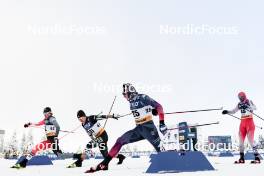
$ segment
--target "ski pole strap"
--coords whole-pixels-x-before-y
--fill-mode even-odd
[[[212,125],[220,124],[220,122],[215,122],[211,123],[201,124],[188,126],[188,128],[199,127],[205,126]],[[182,129],[179,127],[175,127],[177,128],[171,128],[167,130],[171,130]]]
[[[167,115],[171,114],[175,114],[188,113],[200,112],[211,111],[216,111],[223,110],[223,107],[220,108],[208,109],[192,110],[184,111],[177,111],[175,112],[163,113]]]

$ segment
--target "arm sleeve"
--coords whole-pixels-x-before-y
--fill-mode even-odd
[[[145,99],[151,106],[157,110],[159,116],[159,120],[161,121],[164,121],[164,113],[162,105],[157,102],[153,99],[146,95],[143,95]]]
[[[40,126],[45,124],[45,121],[43,120],[37,123],[34,123],[31,125]]]
[[[254,103],[250,100],[249,102],[249,106],[248,107],[249,111],[252,111],[257,109]]]
[[[50,121],[56,128],[56,135],[58,136],[60,129],[60,127],[57,121],[53,116],[50,120]]]
[[[91,123],[95,123],[98,121],[96,120],[101,120],[100,117],[101,116],[93,115],[91,115],[86,118],[89,118],[89,121],[93,122]]]
[[[107,119],[107,115],[99,115],[97,116],[96,117],[97,120]]]
[[[229,114],[234,114],[239,111],[238,105],[233,109],[228,111]]]

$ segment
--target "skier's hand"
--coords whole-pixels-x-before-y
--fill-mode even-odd
[[[165,135],[167,131],[167,127],[164,122],[165,121],[161,120],[159,125],[159,129],[162,134]]]
[[[158,113],[157,109],[152,109],[152,113],[155,117],[156,115],[157,117]]]
[[[119,116],[118,118],[119,115],[116,115],[114,114],[113,113],[112,118],[118,120]]]
[[[229,113],[228,110],[223,110],[222,113],[224,115]]]
[[[24,128],[27,128],[33,123],[29,122],[25,124],[24,123]]]

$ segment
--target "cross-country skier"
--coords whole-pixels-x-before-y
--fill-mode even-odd
[[[116,119],[118,118],[113,115],[94,115],[86,116],[85,112],[82,110],[77,111],[77,116],[78,120],[82,123],[82,126],[88,134],[91,139],[92,139],[86,146],[86,147],[85,151],[81,154],[74,154],[74,158],[78,160],[69,166],[68,167],[68,168],[81,167],[82,163],[86,156],[86,152],[87,154],[91,153],[91,149],[98,146],[101,153],[104,158],[107,156],[108,152],[107,141],[108,143],[108,134],[100,124],[98,120],[106,119],[108,118],[112,118]],[[125,159],[125,156],[121,154],[118,154],[117,157],[119,160],[117,164],[122,164],[124,159]]]
[[[223,110],[222,114],[234,114],[239,111],[241,112],[241,121],[239,129],[239,144],[240,154],[240,158],[237,162],[236,160],[235,163],[245,163],[244,154],[244,141],[246,136],[247,136],[250,144],[253,149],[255,157],[255,161],[251,161],[251,163],[260,163],[260,156],[257,150],[257,147],[254,142],[254,137],[255,125],[253,120],[253,116],[252,114],[253,110],[256,110],[256,107],[251,100],[249,100],[244,92],[240,92],[238,95],[239,100],[240,100],[236,107],[232,110]]]
[[[59,136],[60,127],[55,117],[54,117],[50,107],[47,107],[43,109],[44,119],[41,121],[37,123],[32,123],[30,122],[25,124],[24,127],[27,128],[31,126],[40,126],[44,125],[45,127],[45,131],[47,139],[48,140],[43,141],[35,146],[31,151],[30,154],[23,156],[18,160],[18,163],[11,167],[13,168],[17,168],[17,169],[26,167],[27,163],[32,157],[36,155],[37,152],[51,148],[55,155],[63,154],[62,153],[62,151],[60,149],[58,143],[59,145],[58,134]]]
[[[148,96],[143,94],[138,94],[135,88],[131,84],[127,83],[123,85],[123,95],[129,102],[130,106],[130,110],[131,110],[135,120],[136,126],[135,128],[125,133],[120,137],[119,137],[107,156],[100,164],[98,164],[96,168],[90,168],[90,170],[87,170],[86,173],[93,172],[100,170],[108,170],[108,165],[114,156],[115,157],[120,150],[122,146],[131,143],[139,141],[146,139],[150,142],[157,152],[161,152],[160,145],[160,138],[158,132],[152,119],[152,115],[159,115],[159,121],[160,119],[159,127],[161,133],[166,134],[167,128],[164,122],[164,114],[162,106],[157,102]]]

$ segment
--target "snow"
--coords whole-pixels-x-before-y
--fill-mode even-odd
[[[149,161],[150,159],[148,157],[134,158],[127,157],[123,164],[124,165],[116,165],[117,160],[113,160],[108,171],[102,171],[94,173],[91,175],[98,176],[151,176],[161,175],[192,176],[228,176],[232,175],[241,176],[248,176],[252,175],[257,176],[263,176],[264,170],[264,163],[258,164],[249,164],[250,161],[246,161],[246,164],[242,165],[237,165],[233,164],[234,160],[238,159],[238,155],[233,157],[207,157],[216,170],[214,171],[189,172],[181,173],[159,174],[146,174],[145,172],[150,164]],[[13,160],[0,159],[0,167],[1,175],[8,176],[36,176],[34,175],[43,176],[61,176],[90,175],[88,174],[84,174],[84,171],[100,162],[100,160],[92,159],[84,161],[82,168],[67,169],[66,166],[72,163],[74,161],[70,159],[64,160],[59,160],[53,161],[54,165],[44,166],[29,166],[25,169],[16,170],[9,167],[17,161]]]

